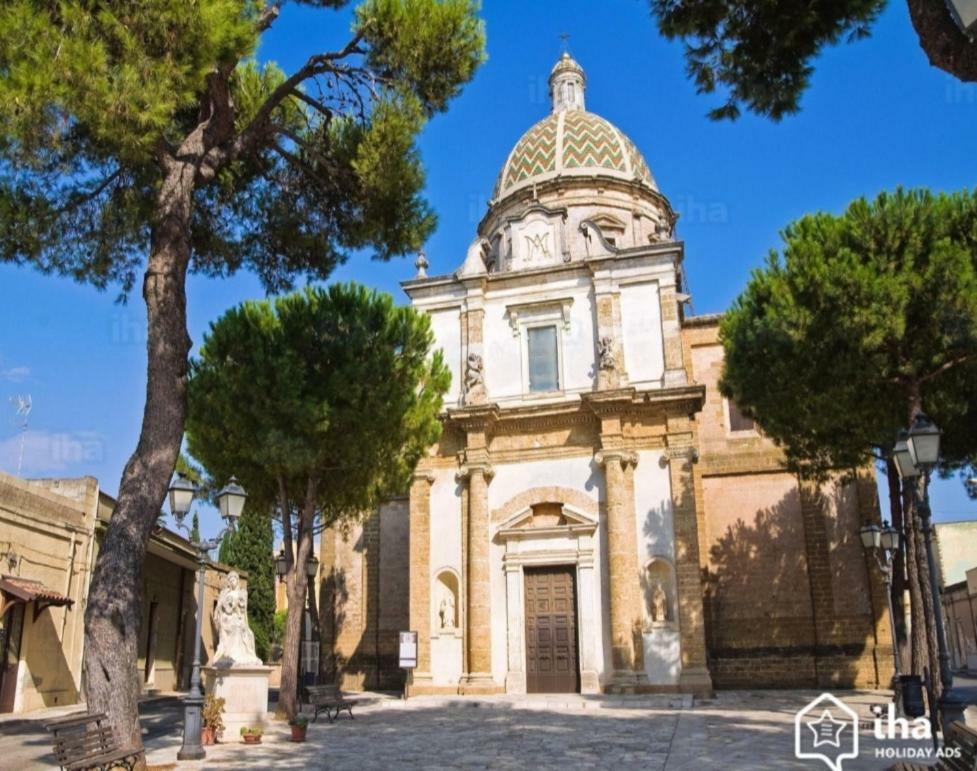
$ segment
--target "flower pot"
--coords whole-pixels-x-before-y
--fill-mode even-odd
[[[215,742],[215,730],[213,727],[205,726],[201,730],[201,741],[202,745],[213,745]]]
[[[303,742],[306,740],[307,726],[291,725],[291,740],[294,742]]]
[[[243,738],[245,744],[257,744],[261,743],[261,735],[245,734]]]

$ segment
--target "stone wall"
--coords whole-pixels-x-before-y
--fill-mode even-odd
[[[724,356],[718,338],[718,318],[686,321],[684,337],[693,380],[706,386],[706,402],[698,418],[699,460],[695,467],[701,555],[710,671],[717,687],[878,687],[891,677],[892,646],[884,611],[886,601],[876,568],[867,563],[857,534],[862,522],[880,518],[872,469],[863,470],[855,482],[837,478],[819,487],[801,481],[784,469],[782,454],[759,430],[730,430],[729,405],[717,389]]]
[[[408,499],[398,498],[386,503],[358,523],[342,528],[328,529],[323,533],[320,548],[320,614],[322,651],[329,674],[335,673],[342,688],[348,690],[378,689],[397,690],[403,687],[404,673],[398,666],[399,632],[409,628],[409,536]]]

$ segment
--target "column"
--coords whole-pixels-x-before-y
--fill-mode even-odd
[[[466,641],[469,671],[464,675],[460,688],[461,693],[485,693],[496,692],[500,689],[493,682],[491,671],[491,638],[489,548],[489,522],[488,485],[494,473],[487,463],[465,465],[459,472],[459,479],[467,478],[469,487],[468,536],[467,552],[468,556],[467,615]]]
[[[410,521],[409,552],[410,558],[409,615],[411,629],[418,632],[418,655],[417,666],[413,673],[411,690],[431,685],[430,646],[431,613],[430,604],[430,489],[435,477],[430,471],[418,469],[414,474],[410,494]]]
[[[524,594],[522,583],[522,567],[518,561],[507,559],[504,564],[506,585],[507,621],[507,660],[506,693],[526,693],[525,653],[523,640],[524,632],[524,610],[523,606]]]
[[[643,671],[636,671],[640,658],[636,655],[634,641],[635,629],[640,627],[640,617],[635,614],[640,591],[640,581],[637,563],[637,540],[633,495],[629,497],[628,490],[633,488],[630,478],[637,463],[637,453],[618,450],[600,450],[594,459],[605,468],[607,513],[609,595],[613,675],[607,689],[616,692],[633,691],[638,684],[645,679]]]
[[[673,513],[675,560],[682,669],[679,679],[679,686],[682,691],[708,697],[712,692],[711,676],[708,669],[699,547],[698,522],[694,490],[693,461],[698,457],[689,437],[684,435],[676,446],[670,446],[664,454],[669,463],[669,474]],[[670,443],[677,442],[670,436]]]
[[[578,605],[580,650],[581,693],[588,694],[600,693],[600,688],[595,651],[595,637],[601,634],[601,626],[594,621],[594,595],[595,587],[592,536],[582,536],[580,546],[581,552],[577,568]],[[585,545],[590,551],[584,552]]]

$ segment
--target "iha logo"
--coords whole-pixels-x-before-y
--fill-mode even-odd
[[[912,739],[923,740],[928,740],[932,738],[931,727],[929,720],[923,717],[916,718],[912,720],[896,716],[895,704],[889,703],[886,717],[877,714],[873,722],[873,732],[875,737],[880,740]]]
[[[832,771],[842,771],[843,760],[857,758],[859,751],[858,718],[857,713],[831,694],[824,693],[799,711],[795,717],[795,756],[799,759],[811,759],[823,761]]]

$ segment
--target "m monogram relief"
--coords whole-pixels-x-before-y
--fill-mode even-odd
[[[527,255],[526,260],[531,261],[538,256],[545,258],[551,258],[551,253],[548,242],[550,233],[540,233],[533,236],[526,235],[527,249]]]

